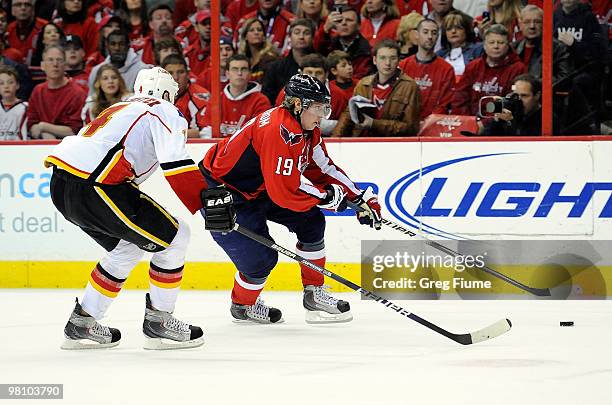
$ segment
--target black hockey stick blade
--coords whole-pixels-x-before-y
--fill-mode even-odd
[[[290,250],[278,245],[274,242],[236,223],[234,227],[235,231],[304,265],[362,294],[364,297],[369,298],[422,325],[454,341],[463,345],[468,345],[477,343],[488,340],[508,332],[511,328],[511,324],[510,320],[506,319],[501,320],[483,329],[467,334],[456,334],[448,331],[389,301],[338,275],[323,267],[319,266]]]
[[[520,289],[530,293],[536,296],[547,297],[551,296],[551,292],[550,288],[537,288],[528,286],[501,273],[493,269],[486,265],[474,267],[506,282]],[[411,237],[419,237],[424,240],[425,244],[450,255],[456,257],[461,257],[461,254],[435,241],[426,238],[422,235],[420,235],[395,222],[382,218],[382,224]],[[357,211],[363,211],[363,209],[354,203],[348,202],[349,207]]]

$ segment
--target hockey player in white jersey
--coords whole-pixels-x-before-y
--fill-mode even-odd
[[[116,346],[122,337],[118,330],[100,325],[97,321],[102,318],[133,268],[147,251],[153,253],[149,268],[150,293],[146,293],[146,306],[143,327],[146,349],[167,349],[197,347],[204,343],[202,329],[179,320],[172,315],[182,279],[185,254],[190,237],[190,229],[186,222],[172,215],[139,189],[138,185],[144,181],[160,166],[166,179],[176,194],[192,213],[204,209],[207,230],[231,231],[235,218],[230,194],[222,189],[208,189],[204,178],[186,151],[187,122],[173,103],[179,87],[169,73],[158,67],[139,71],[132,98],[109,107],[75,136],[65,138],[45,160],[45,166],[54,168],[50,188],[53,203],[67,220],[78,226],[108,252],[92,270],[82,301],[77,303],[64,330],[65,339],[62,349],[104,348]],[[210,200],[217,204],[205,203]]]

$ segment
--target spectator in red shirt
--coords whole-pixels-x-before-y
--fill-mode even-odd
[[[407,75],[414,79],[419,87],[421,98],[421,108],[420,117],[421,121],[431,114],[448,114],[451,104],[455,77],[453,67],[433,52],[439,33],[438,24],[432,19],[423,19],[417,27],[418,35],[418,50],[416,54],[405,59],[399,64],[400,69]]]
[[[347,100],[353,96],[353,91],[357,82],[353,78],[353,68],[348,53],[341,51],[333,51],[326,57],[326,64],[328,71],[332,74],[335,79],[330,82],[330,93],[337,91],[343,92]]]
[[[23,56],[19,50],[7,46],[6,42],[8,22],[8,17],[7,13],[4,9],[0,8],[0,41],[2,44],[2,49],[0,52],[0,56],[4,56],[14,61],[23,61]]]
[[[509,35],[507,29],[502,24],[494,24],[484,33],[484,55],[469,63],[461,79],[457,85],[453,97],[452,106],[453,114],[468,115],[476,115],[478,111],[479,101],[482,96],[503,96],[509,92],[513,81],[516,76],[527,72],[527,68],[511,48],[509,44]]]
[[[149,27],[151,31],[150,35],[144,39],[144,45],[142,48],[142,62],[149,64],[155,64],[154,53],[154,44],[163,38],[169,37],[173,37],[174,30],[171,7],[166,4],[162,3],[152,9],[149,13]]]
[[[287,35],[290,23],[295,19],[295,15],[288,11],[283,9],[280,4],[280,0],[259,0],[259,8],[255,11],[245,15],[238,25],[237,30],[240,31],[245,22],[253,18],[256,18],[263,22],[265,36],[282,54],[288,47],[288,39]]]
[[[195,16],[198,11],[206,9],[209,10],[210,8],[210,0],[194,0],[193,3],[196,7],[196,11],[188,16],[185,20],[181,21],[176,27],[174,31],[174,36],[181,42],[184,47],[187,47],[191,44],[195,42],[199,39],[199,34],[195,27],[196,23]]]
[[[129,32],[130,46],[139,49],[144,46],[144,40],[149,34],[149,14],[145,0],[121,0],[118,11],[118,15],[127,23]]]
[[[185,60],[182,56],[176,55],[170,55],[163,60],[161,67],[169,72],[178,84],[179,88],[174,104],[184,116],[187,121],[189,126],[187,132],[188,138],[199,138],[204,127],[204,118],[208,105],[210,97],[209,91],[194,83],[191,83],[189,79],[189,69]]]
[[[35,0],[13,0],[11,7],[12,13],[16,20],[9,24],[7,30],[8,33],[7,40],[9,47],[17,49],[21,54],[24,59],[15,62],[30,64],[34,50],[38,34],[47,21],[43,19],[36,17],[34,13],[34,8]]]
[[[232,0],[229,4],[226,10],[225,15],[229,20],[232,29],[236,32],[239,23],[242,17],[256,11],[259,5],[258,0]]]
[[[240,35],[239,52],[245,55],[249,58],[251,69],[251,80],[262,83],[266,68],[272,63],[277,60],[279,56],[276,48],[265,35],[265,26],[263,22],[256,18],[252,18],[245,21]]]
[[[70,79],[65,76],[65,51],[59,46],[53,45],[46,48],[43,54],[41,66],[47,77],[47,81],[35,87],[29,100],[28,121],[28,128],[33,138],[52,139],[62,138],[76,134],[82,126],[81,113],[86,97],[86,92]]]
[[[214,138],[231,136],[253,117],[271,108],[269,100],[261,92],[261,84],[249,80],[250,74],[249,60],[246,56],[239,54],[231,57],[228,61],[228,70],[229,82],[223,89],[221,96],[221,120],[219,133],[214,134]],[[206,137],[212,136],[211,119],[210,110],[205,114]]]
[[[54,14],[53,22],[59,26],[63,30],[65,34],[71,34],[79,36],[82,39],[86,55],[91,55],[96,51],[98,43],[98,33],[96,21],[87,15],[87,9],[84,5],[84,0],[59,0],[57,4],[57,8]]]
[[[61,28],[54,23],[50,22],[43,26],[37,38],[36,45],[32,58],[31,57],[30,67],[39,67],[41,62],[43,50],[47,47],[53,45],[60,45],[61,41],[63,41],[65,37],[65,34]]]
[[[185,55],[189,62],[189,67],[194,75],[199,76],[207,67],[210,63],[209,57],[210,53],[211,27],[210,10],[203,10],[196,13],[196,29],[199,34],[199,40],[190,45],[185,51]]]
[[[68,76],[71,77],[74,82],[80,86],[87,92],[89,88],[88,84],[89,72],[85,72],[85,54],[82,41],[77,35],[67,35],[62,42],[62,45],[65,51],[67,72]]]
[[[165,58],[170,55],[178,55],[183,56],[183,50],[181,45],[178,40],[172,37],[167,37],[162,39],[155,44],[154,52],[155,66],[161,66],[161,64]]]
[[[363,36],[369,43],[372,48],[377,43],[384,39],[390,39],[395,40],[400,14],[393,0],[367,0],[361,11],[364,17],[362,21],[360,31]]]
[[[369,74],[374,70],[371,53],[371,48],[368,42],[359,32],[360,16],[357,10],[343,6],[339,15],[336,19],[336,12],[331,13],[325,24],[316,32],[314,43],[315,50],[323,55],[327,55],[334,50],[342,50],[346,52],[350,55],[354,71],[355,78],[359,79]],[[337,35],[332,36],[331,31],[335,30]]]

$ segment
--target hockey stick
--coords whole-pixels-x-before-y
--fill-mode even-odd
[[[509,319],[503,319],[489,326],[474,332],[465,334],[456,334],[448,331],[391,302],[332,272],[307,260],[303,257],[285,248],[266,238],[243,227],[236,223],[234,227],[234,230],[247,237],[292,259],[360,293],[365,297],[370,298],[395,311],[442,335],[463,345],[468,345],[488,340],[503,334],[510,330],[512,325]]]
[[[485,265],[481,266],[476,266],[476,268],[502,280],[518,288],[537,296],[551,296],[551,292],[549,288],[545,288],[545,289],[530,287],[499,272]],[[411,237],[421,236],[424,240],[425,244],[450,255],[455,257],[455,258],[464,256],[463,255],[435,241],[428,239],[421,235],[419,235],[403,226],[393,221],[382,218],[382,224]],[[365,210],[352,202],[348,202],[349,207],[357,211],[363,211]]]

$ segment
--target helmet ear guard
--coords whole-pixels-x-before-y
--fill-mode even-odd
[[[159,99],[164,99],[173,104],[179,89],[178,83],[173,78],[166,70],[160,67],[155,67],[150,69],[144,69],[139,72],[134,85],[134,94],[142,95]]]

